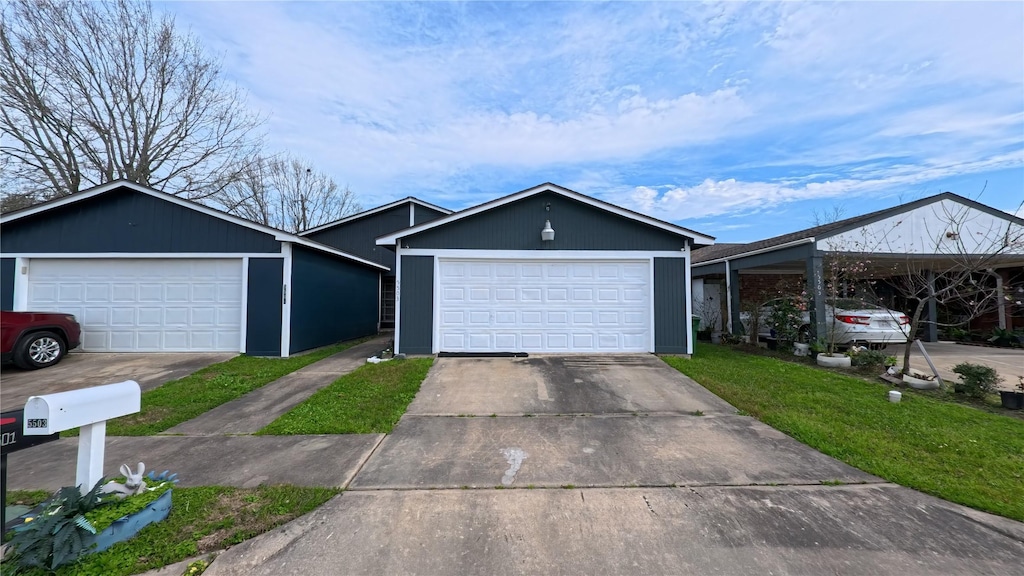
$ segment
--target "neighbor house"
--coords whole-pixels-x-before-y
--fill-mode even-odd
[[[773,292],[806,292],[814,302],[812,330],[822,335],[825,331],[823,284],[814,280],[823,278],[823,261],[831,255],[843,256],[850,261],[872,261],[875,270],[911,270],[936,273],[978,254],[1000,253],[990,261],[992,271],[978,271],[989,276],[996,290],[1024,284],[1024,219],[952,193],[946,192],[878,211],[755,242],[739,244],[723,243],[700,249],[694,253],[692,273],[694,306],[703,317],[709,328],[741,333],[740,312],[742,303],[756,301]],[[1024,326],[1024,307],[1014,306],[1004,291],[997,300],[1002,303],[990,314],[990,322],[1011,328]],[[938,320],[942,314],[955,314],[955,310],[938,310],[933,298],[927,308],[924,339],[931,342],[937,339]],[[902,304],[893,297],[889,307],[899,308]],[[881,281],[885,282],[885,274],[879,272]]]
[[[74,314],[84,328],[81,350],[91,352],[185,352],[230,351],[269,356],[280,356],[378,332],[380,276],[390,270],[386,265],[299,236],[257,224],[181,198],[126,181],[116,181],[0,217],[0,308],[7,310],[59,311]]]

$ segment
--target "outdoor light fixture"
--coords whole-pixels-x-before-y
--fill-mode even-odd
[[[546,242],[554,240],[555,232],[551,226],[550,220],[546,220],[545,225],[541,232],[542,241]]]

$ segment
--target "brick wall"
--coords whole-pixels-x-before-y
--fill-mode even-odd
[[[797,294],[805,289],[804,275],[784,274],[766,274],[748,275],[740,274],[740,298],[741,302],[755,301],[762,302],[784,294]]]

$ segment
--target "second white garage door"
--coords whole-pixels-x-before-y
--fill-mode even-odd
[[[117,352],[239,351],[241,339],[242,292],[242,261],[238,259],[32,259],[29,266],[28,310],[68,312],[75,315],[83,328],[81,351]]]
[[[649,352],[652,348],[650,261],[580,260],[470,260],[441,258],[439,262],[439,290],[436,333],[440,352],[543,352],[558,353]]]

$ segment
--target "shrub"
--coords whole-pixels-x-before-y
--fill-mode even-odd
[[[860,351],[854,354],[850,354],[852,366],[882,366],[887,361],[887,355],[880,351],[867,349]]]
[[[993,368],[987,366],[969,363],[960,363],[951,370],[961,376],[962,385],[957,387],[958,391],[962,389],[963,392],[970,396],[978,398],[983,397],[985,394],[994,393],[999,382],[1002,380]]]

